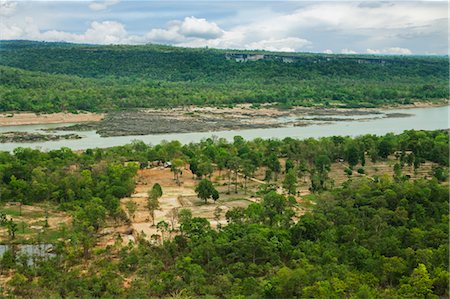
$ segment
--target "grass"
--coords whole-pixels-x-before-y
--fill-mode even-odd
[[[41,219],[45,217],[45,211],[43,210],[32,209],[28,206],[24,205],[22,208],[22,213],[20,213],[20,206],[4,206],[0,207],[0,211],[6,214],[8,218],[12,218],[17,223],[18,229],[16,233],[16,238],[12,242],[19,244],[27,244],[31,242],[35,242],[38,238],[40,243],[52,243],[64,236],[65,232],[60,229],[60,227],[55,227],[45,228],[45,220]],[[6,232],[0,235],[0,243],[11,242]],[[53,212],[49,212],[49,219],[53,216]],[[32,226],[40,226],[43,228],[32,228]],[[36,205],[35,207],[44,208]]]
[[[42,240],[46,243],[52,243],[58,240],[59,239],[64,237],[66,233],[60,229],[56,229],[58,230],[45,230],[43,234],[42,235]]]
[[[13,207],[2,207],[0,208],[0,212],[2,212],[6,214],[11,217],[21,217],[34,218],[38,218],[45,217],[45,213],[40,211],[27,211],[24,205],[22,208],[22,213],[20,213],[20,209],[17,205]]]
[[[221,203],[222,203],[238,201],[245,201],[252,202],[252,201],[246,198],[242,197],[230,197],[228,198],[220,199],[216,202]]]
[[[8,215],[9,216],[14,217],[12,216],[16,217],[21,216],[19,208],[0,208],[0,212],[2,212]],[[22,214],[23,216],[23,213]]]
[[[306,201],[315,201],[317,199],[317,195],[315,194],[307,194],[309,195],[302,196],[302,199]]]

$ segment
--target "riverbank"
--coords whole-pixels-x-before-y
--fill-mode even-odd
[[[81,139],[82,137],[77,134],[72,133],[70,134],[57,134],[59,135],[49,134],[32,133],[26,132],[5,132],[0,134],[0,143],[25,143],[42,142],[51,141],[68,140]]]
[[[382,106],[379,108],[384,109],[407,109],[422,108],[426,108],[441,107],[450,105],[450,99],[443,99],[439,100],[435,100],[430,102],[418,101],[411,104],[395,105],[390,105]]]
[[[42,130],[54,130],[53,134],[75,133],[80,135],[83,139],[73,140],[65,140],[29,143],[0,143],[0,151],[12,151],[18,147],[38,148],[42,150],[52,150],[67,147],[73,150],[84,150],[90,148],[104,148],[127,144],[135,140],[140,140],[146,143],[156,144],[164,140],[169,141],[177,140],[183,144],[199,141],[214,136],[232,141],[234,137],[238,135],[248,140],[259,138],[273,138],[282,139],[287,137],[303,139],[312,137],[316,138],[334,136],[356,136],[368,134],[383,135],[387,133],[400,133],[406,130],[432,130],[449,128],[448,119],[450,106],[409,109],[380,110],[386,114],[399,113],[412,115],[408,117],[383,117],[379,115],[372,117],[365,115],[365,120],[328,121],[316,121],[313,125],[299,126],[277,127],[258,129],[214,131],[185,133],[179,132],[168,134],[157,134],[122,136],[103,138],[93,129],[81,132],[70,131],[58,132],[59,124],[6,127],[0,127],[2,131],[42,132]],[[350,118],[356,118],[359,116],[346,116]],[[295,116],[294,120],[299,119]]]
[[[100,121],[104,118],[105,114],[101,113],[94,113],[86,112],[74,114],[75,113],[62,113],[40,114],[35,113],[31,112],[9,112],[7,113],[0,113],[0,126],[13,126],[24,125],[47,124],[56,124],[73,123],[96,122]]]
[[[250,104],[238,104],[231,108],[224,108],[193,106],[159,109],[135,109],[108,113],[94,113],[90,112],[70,113],[55,113],[11,112],[4,112],[0,113],[0,126],[40,125],[45,124],[54,124],[81,123],[81,126],[74,126],[75,130],[85,131],[96,127],[95,123],[100,122],[108,115],[113,115],[110,122],[118,120],[121,122],[121,118],[126,118],[136,114],[136,118],[142,118],[141,112],[147,113],[147,116],[169,116],[181,121],[187,121],[191,124],[195,113],[201,114],[205,113],[211,116],[219,116],[221,121],[223,116],[236,114],[237,120],[247,119],[249,116],[264,117],[271,118],[285,116],[291,116],[297,114],[320,115],[332,115],[336,114],[345,115],[377,114],[379,110],[402,109],[425,108],[440,107],[449,105],[449,100],[443,99],[439,101],[427,102],[419,101],[412,104],[398,105],[391,105],[381,106],[377,108],[350,108],[328,107],[293,107],[290,109],[280,109],[276,105],[268,103],[259,105],[255,107]],[[199,130],[186,130],[182,124],[179,128],[174,124],[175,129],[171,130],[159,130],[148,132],[146,134],[155,133],[184,132],[203,131],[208,131],[201,122]],[[265,128],[264,124],[271,124],[263,120],[259,120],[255,119],[249,127],[246,123],[237,125],[242,129]],[[219,128],[213,124],[211,130],[224,129],[236,129],[236,123],[220,125]],[[209,122],[214,123],[218,120],[211,118]],[[156,119],[150,119],[151,122],[160,121],[157,117]],[[185,116],[192,116],[190,119]],[[116,136],[124,136],[120,134]]]

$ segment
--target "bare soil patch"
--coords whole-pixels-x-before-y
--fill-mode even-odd
[[[209,200],[206,204],[196,196],[194,189],[198,182],[188,169],[183,169],[183,174],[181,178],[181,185],[177,184],[170,169],[164,168],[153,168],[151,169],[139,170],[136,180],[137,184],[135,189],[135,193],[130,197],[121,200],[121,207],[127,213],[129,220],[129,224],[105,229],[109,235],[100,242],[103,244],[113,244],[115,239],[119,234],[125,243],[130,240],[134,240],[139,236],[148,239],[154,239],[156,235],[158,239],[170,237],[170,233],[164,233],[165,235],[154,226],[151,216],[147,208],[148,192],[156,182],[162,186],[163,192],[163,196],[159,199],[160,207],[155,213],[155,224],[161,221],[166,221],[172,228],[172,223],[175,229],[179,229],[179,222],[170,215],[173,209],[181,209],[185,208],[191,210],[193,217],[200,217],[208,219],[213,227],[216,227],[219,222],[223,225],[226,225],[225,212],[234,207],[247,207],[251,202],[256,200],[250,198],[250,194],[255,193],[251,190],[260,184],[258,183],[249,183],[248,193],[244,194],[240,187],[237,194],[233,193],[227,194],[226,180],[221,178],[217,171],[210,177],[215,183],[220,193],[220,199],[216,202]],[[126,205],[128,201],[133,201],[138,205],[134,215],[129,215]],[[214,212],[218,206],[222,210],[219,219],[216,219]],[[131,239],[126,229],[131,229],[132,233]]]

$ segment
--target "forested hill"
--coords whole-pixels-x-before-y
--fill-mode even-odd
[[[0,104],[0,111],[15,110],[53,111],[82,109],[94,111],[132,107],[176,106],[185,104],[210,105],[244,103],[278,102],[285,106],[322,104],[349,107],[363,106],[368,107],[421,100],[436,100],[448,97],[447,79],[449,63],[447,57],[418,57],[355,55],[336,55],[301,53],[279,53],[271,52],[181,48],[157,45],[131,46],[127,45],[107,46],[21,41],[0,41],[0,95],[3,100]]]

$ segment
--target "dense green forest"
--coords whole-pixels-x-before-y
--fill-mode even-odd
[[[397,135],[389,134],[383,136],[367,135],[355,138],[337,136],[318,139],[245,140],[237,135],[232,142],[212,138],[184,145],[174,141],[151,146],[138,141],[128,145],[104,149],[96,149],[75,153],[67,149],[45,152],[21,148],[0,155],[0,188],[3,202],[17,200],[33,203],[48,201],[73,214],[73,226],[64,239],[56,243],[55,257],[34,259],[32,264],[8,251],[0,261],[1,272],[12,276],[2,291],[4,295],[27,297],[113,297],[136,298],[152,297],[263,298],[448,298],[449,261],[448,256],[448,170],[449,144],[448,131],[412,131]],[[175,237],[157,245],[141,239],[135,245],[96,247],[96,232],[110,218],[124,218],[118,205],[118,198],[129,195],[134,187],[134,176],[139,165],[143,167],[153,160],[172,161],[173,166],[186,164],[198,178],[207,178],[212,169],[222,169],[224,173],[241,172],[250,177],[257,168],[266,169],[266,183],[257,194],[263,199],[246,207],[229,210],[226,214],[228,225],[213,230],[206,219],[195,217],[186,209],[179,212],[180,227]],[[330,163],[343,160],[351,169],[358,165],[363,168],[367,160],[382,160],[395,156],[394,176],[349,178],[342,186],[333,186],[328,177]],[[305,215],[294,221],[295,202],[290,195],[275,192],[282,176],[287,177],[292,174],[297,178],[309,175],[315,203]],[[413,180],[401,173],[407,163],[419,169],[426,160],[435,164],[428,178]],[[279,159],[286,159],[283,170]]]
[[[91,112],[140,107],[167,107],[187,105],[227,105],[241,103],[278,103],[286,107],[297,105],[307,106],[316,105],[347,107],[372,107],[410,103],[417,101],[437,101],[448,98],[449,63],[447,57],[414,57],[357,55],[293,54],[266,52],[230,51],[211,49],[193,49],[154,45],[134,46],[102,46],[22,41],[0,41],[0,111],[25,111],[48,112],[86,110]],[[265,58],[256,61],[236,62],[236,56],[262,54]],[[282,59],[291,59],[289,64]]]

